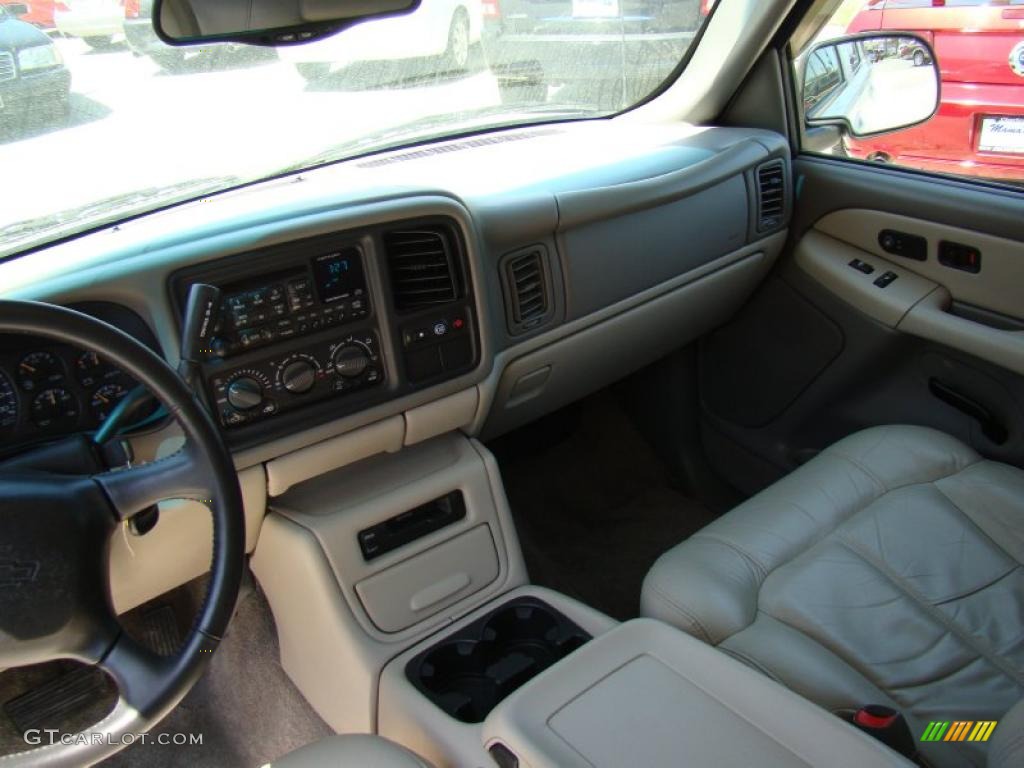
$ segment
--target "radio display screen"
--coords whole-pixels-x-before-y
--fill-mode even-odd
[[[313,262],[313,270],[317,293],[321,302],[327,304],[365,293],[365,280],[360,251],[354,247],[316,257]]]

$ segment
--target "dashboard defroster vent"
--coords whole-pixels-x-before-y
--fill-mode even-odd
[[[782,161],[778,160],[758,166],[757,172],[758,212],[757,229],[762,232],[776,229],[783,224],[786,206],[785,169]]]
[[[503,266],[503,279],[505,288],[509,329],[513,335],[525,332],[539,326],[550,316],[552,308],[550,281],[547,268],[546,251],[539,246],[507,256]]]
[[[395,306],[398,311],[405,313],[454,302],[459,296],[454,247],[450,233],[441,226],[388,231],[383,235]]]

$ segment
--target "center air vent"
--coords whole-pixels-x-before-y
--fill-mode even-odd
[[[540,325],[549,317],[552,307],[550,295],[550,281],[548,275],[546,261],[546,253],[540,246],[507,256],[503,266],[503,280],[505,289],[509,330],[513,335],[533,329]]]
[[[443,227],[423,227],[388,231],[383,236],[395,306],[398,311],[404,313],[450,303],[459,297],[454,245],[451,233]]]
[[[760,166],[757,170],[758,208],[758,220],[757,229],[762,232],[776,229],[781,226],[784,220],[785,208],[785,170],[782,161],[774,161]]]

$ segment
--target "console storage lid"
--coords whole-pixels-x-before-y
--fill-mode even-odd
[[[637,618],[594,639],[508,697],[491,712],[483,726],[485,748],[511,751],[524,768],[585,766],[595,768],[676,765],[698,768],[728,765],[789,766],[802,765],[862,768],[869,766],[912,766],[910,762],[836,717],[720,651],[658,621]]]

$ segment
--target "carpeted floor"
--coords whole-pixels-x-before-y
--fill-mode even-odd
[[[110,768],[255,768],[303,745],[332,733],[292,684],[280,666],[276,633],[270,607],[247,571],[234,615],[225,637],[202,677],[178,707],[150,733],[151,743],[161,734],[201,734],[202,744],[136,744],[101,763]],[[124,629],[154,650],[174,648],[189,628],[204,594],[205,580],[201,578],[122,616]],[[90,673],[90,668],[69,661],[8,670],[0,674],[0,721],[0,755],[25,748],[18,729],[6,713],[10,701],[71,672],[79,676]],[[72,733],[101,719],[112,708],[117,689],[101,673],[99,684],[91,683],[70,714],[42,725]]]
[[[488,446],[497,456],[532,582],[564,592],[620,620],[637,616],[640,590],[647,569],[661,553],[703,527],[716,516],[703,505],[678,490],[667,470],[607,390],[491,442]]]
[[[157,768],[185,766],[192,768],[256,768],[300,746],[331,734],[331,730],[311,708],[280,667],[276,633],[270,607],[250,577],[246,580],[236,611],[224,639],[203,676],[183,701],[151,734],[202,733],[203,745],[186,746],[134,745],[101,764],[110,768]]]

